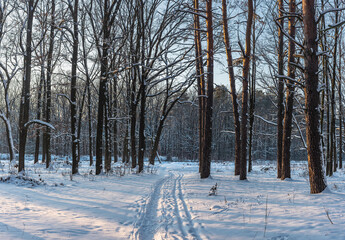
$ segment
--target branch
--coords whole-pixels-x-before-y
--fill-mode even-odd
[[[55,127],[51,124],[47,122],[37,119],[33,119],[35,120],[32,120],[28,122],[23,126],[26,128],[27,128],[31,125],[33,124],[37,124],[45,126],[53,130],[55,130]]]
[[[287,33],[282,27],[276,19],[275,18],[275,22],[276,24],[284,35],[290,40],[292,41],[302,49],[304,50],[304,46],[298,42]]]
[[[345,8],[330,8],[332,9],[328,9],[324,11],[321,13],[320,14],[320,15],[317,20],[317,23],[319,23],[324,15],[328,13],[333,12],[345,10]]]

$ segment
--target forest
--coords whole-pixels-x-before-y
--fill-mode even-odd
[[[60,184],[54,179],[58,176],[73,182],[86,176],[102,185],[111,180],[107,178],[129,177],[120,184],[127,184],[134,176],[141,177],[145,194],[152,188],[151,194],[140,207],[150,214],[139,215],[140,221],[133,224],[131,239],[174,239],[178,236],[184,239],[213,239],[212,233],[203,233],[195,224],[184,193],[197,188],[185,180],[197,181],[216,197],[219,186],[213,179],[224,171],[220,181],[231,181],[241,185],[261,174],[267,174],[278,184],[284,184],[299,178],[307,180],[301,191],[308,190],[311,196],[333,190],[343,190],[337,181],[343,176],[344,112],[343,67],[345,43],[343,39],[345,1],[339,0],[218,0],[24,0],[18,1],[0,0],[0,140],[1,182],[10,182],[16,184],[20,181],[41,185],[52,180],[54,186]],[[166,204],[168,200],[175,200],[175,215],[185,214],[185,218],[179,216],[180,235],[168,231],[164,235],[158,230],[146,225],[146,221],[162,211],[151,206]],[[266,239],[269,211],[267,194],[263,238]],[[253,239],[253,235],[239,235],[233,239]],[[23,230],[25,240],[37,236]],[[325,217],[333,224],[329,211],[324,207]],[[8,239],[17,239],[18,235],[6,235]],[[122,194],[119,185],[110,185]],[[224,201],[228,211],[230,205],[224,195]],[[166,198],[161,199],[159,193],[165,191]],[[103,238],[114,239],[110,233]],[[61,237],[51,235],[47,238]]]

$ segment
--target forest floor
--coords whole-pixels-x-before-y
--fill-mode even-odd
[[[141,239],[145,240],[158,239],[206,239],[215,240],[236,239],[307,240],[336,239],[345,240],[345,174],[343,170],[336,172],[333,177],[328,178],[328,188],[323,194],[309,195],[307,168],[306,162],[292,162],[292,179],[282,181],[276,178],[275,162],[259,161],[254,163],[253,171],[249,173],[247,181],[240,181],[233,174],[234,168],[233,163],[212,163],[212,177],[200,180],[197,163],[187,162],[164,162],[153,168],[146,168],[144,174],[132,173],[130,169],[119,164],[115,165],[113,174],[95,176],[93,167],[89,167],[86,158],[81,161],[80,174],[74,176],[70,174],[71,165],[63,158],[55,158],[52,167],[47,170],[43,164],[34,164],[30,157],[26,164],[26,175],[15,174],[16,168],[8,164],[7,160],[1,160],[0,169],[0,239]]]

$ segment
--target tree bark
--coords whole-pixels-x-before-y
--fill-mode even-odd
[[[281,179],[283,180],[287,178],[291,178],[290,155],[291,137],[292,127],[293,109],[294,93],[295,89],[294,82],[289,79],[295,79],[295,68],[293,65],[295,62],[295,42],[292,40],[295,39],[295,17],[289,17],[289,34],[291,38],[289,40],[288,63],[288,77],[287,84],[286,101],[286,105],[284,117],[283,135],[282,154],[282,168]],[[296,5],[295,0],[290,0],[289,5],[289,14],[295,14],[296,10]]]
[[[30,90],[32,62],[32,48],[31,44],[32,40],[32,32],[34,12],[38,2],[38,0],[34,1],[35,0],[29,0],[27,21],[26,46],[24,58],[24,74],[23,78],[21,99],[20,103],[19,126],[19,163],[18,172],[21,172],[25,170],[25,152],[27,137],[27,127],[24,125],[29,121],[30,101]]]
[[[253,0],[248,0],[248,16],[246,30],[246,41],[244,57],[243,64],[243,72],[242,79],[243,83],[242,98],[242,107],[241,130],[241,151],[240,174],[240,180],[244,180],[247,179],[247,126],[248,114],[247,116],[248,110],[248,79],[250,67],[251,43],[251,37],[253,17]]]
[[[203,161],[201,166],[201,170],[200,174],[201,178],[207,178],[210,176],[211,168],[211,163],[212,141],[212,132],[213,110],[213,92],[214,70],[214,51],[213,28],[213,23],[212,4],[212,0],[206,0],[206,16],[207,38],[207,95],[205,113],[204,112],[205,118],[205,124],[204,122],[205,129],[204,142],[203,147],[204,151],[203,156]]]
[[[72,14],[73,16],[73,51],[72,56],[71,85],[71,101],[70,105],[71,119],[71,125],[72,147],[72,174],[78,173],[78,150],[79,140],[77,137],[77,73],[78,51],[78,13],[79,3],[78,5],[79,0],[75,0]]]
[[[233,113],[235,129],[235,169],[234,174],[239,176],[240,172],[241,147],[241,140],[240,117],[238,104],[237,100],[238,100],[236,89],[235,75],[234,74],[232,54],[230,41],[228,27],[227,5],[226,0],[222,0],[223,26],[225,48],[226,48],[227,61],[230,85],[230,92],[232,101]]]
[[[203,62],[202,51],[201,36],[200,31],[199,8],[199,0],[194,0],[194,7],[195,11],[194,18],[194,26],[195,30],[194,35],[195,46],[196,58],[196,72],[198,93],[199,109],[199,117],[198,121],[199,135],[199,172],[201,172],[203,160],[204,152],[204,142],[205,128],[204,124],[205,100],[205,82]]]
[[[305,106],[306,132],[307,140],[308,162],[309,172],[310,192],[313,194],[322,192],[326,187],[323,170],[322,168],[320,139],[319,122],[320,118],[319,107],[318,74],[318,59],[317,55],[318,47],[316,39],[317,39],[317,25],[315,17],[315,0],[302,0],[303,13],[303,17],[305,41],[305,50],[304,54],[305,60]]]
[[[278,78],[278,101],[277,105],[278,109],[277,116],[277,178],[281,178],[282,158],[282,152],[283,132],[283,128],[284,106],[283,102],[284,100],[284,82],[282,78]],[[284,20],[283,16],[284,8],[284,0],[279,0],[278,3],[279,21],[278,21],[281,27],[282,28],[278,27],[278,75],[283,76],[284,74],[284,35],[281,29],[285,28],[284,27]]]
[[[47,62],[46,93],[46,98],[45,121],[48,123],[52,122],[51,121],[51,83],[53,67],[52,68],[54,44],[55,32],[55,0],[50,1],[52,5],[51,14],[51,20],[49,46]],[[48,168],[50,164],[51,160],[51,129],[48,127],[46,127],[43,138],[44,140],[44,145],[43,155],[45,155],[46,163],[46,167]]]

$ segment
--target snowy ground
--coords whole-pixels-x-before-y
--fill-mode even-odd
[[[0,239],[148,239],[269,239],[276,240],[311,239],[315,240],[328,239],[345,239],[345,173],[339,170],[328,182],[329,188],[325,193],[310,196],[305,162],[292,164],[293,180],[281,181],[276,178],[276,164],[262,161],[255,163],[253,172],[249,174],[248,181],[240,181],[233,175],[233,163],[212,163],[212,178],[200,180],[197,173],[198,167],[196,163],[164,163],[153,169],[146,169],[146,173],[138,175],[130,172],[129,168],[117,165],[113,174],[97,176],[93,175],[94,170],[88,166],[87,161],[82,161],[79,175],[71,177],[70,167],[64,159],[56,158],[51,169],[46,170],[42,164],[33,165],[31,159],[27,163],[26,176],[11,175],[16,169],[9,166],[6,160],[1,160],[0,173]],[[210,190],[217,182],[217,191],[215,195],[209,195]]]

